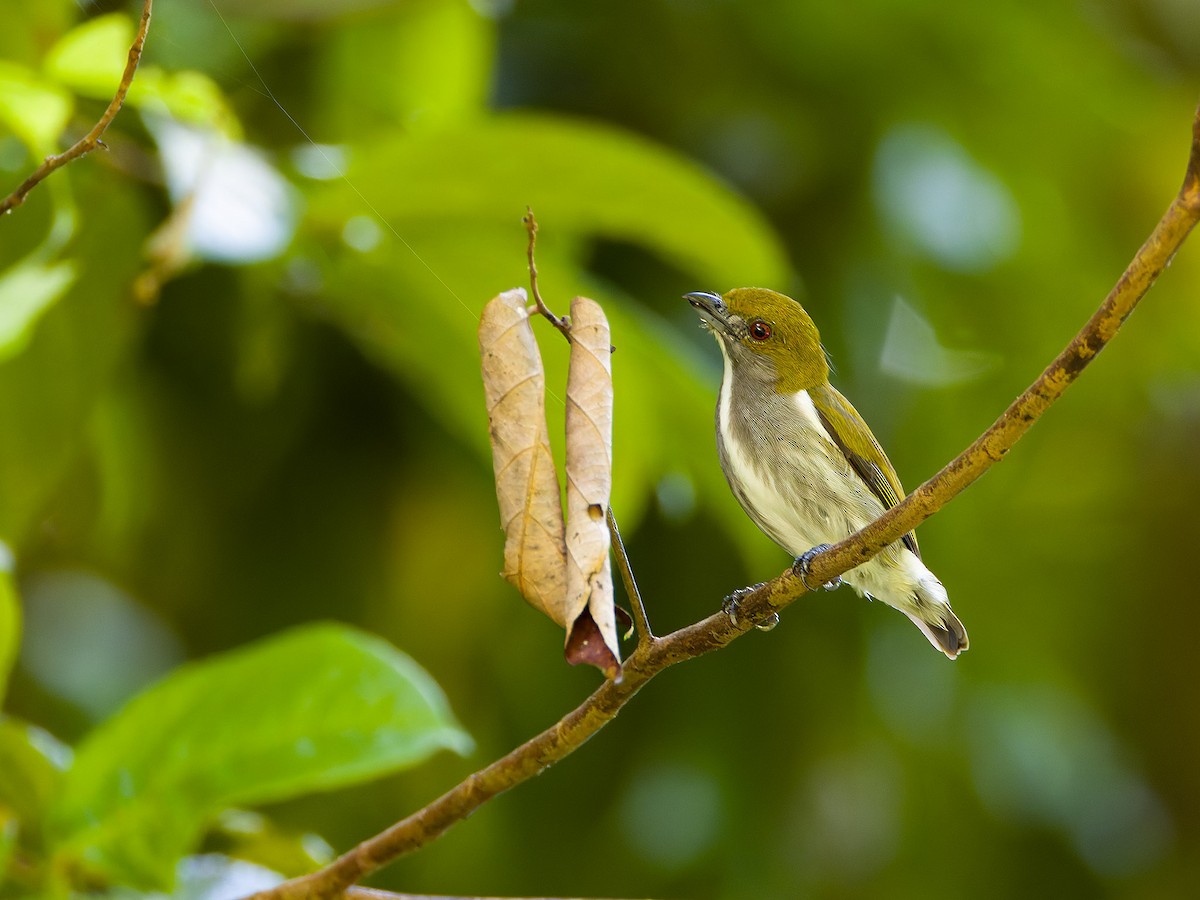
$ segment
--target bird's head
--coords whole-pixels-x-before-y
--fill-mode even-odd
[[[789,394],[828,382],[829,365],[817,328],[799,302],[785,295],[768,289],[749,287],[731,290],[722,297],[712,292],[693,292],[684,296],[698,311],[705,327],[715,335],[736,377],[749,377],[764,381],[777,392]]]

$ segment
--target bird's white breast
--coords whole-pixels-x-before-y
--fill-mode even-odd
[[[732,487],[754,522],[794,557],[819,544],[838,542],[882,513],[883,507],[860,480],[824,428],[807,390],[780,397],[788,405],[786,422],[760,423],[760,431],[771,435],[770,449],[772,464],[754,458],[731,425],[734,416],[730,377],[724,378],[721,389],[719,418]]]

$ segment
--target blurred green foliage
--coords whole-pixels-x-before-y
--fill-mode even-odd
[[[440,748],[469,752],[471,740],[456,726],[438,687],[408,658],[376,638],[329,624],[309,627],[176,671],[91,733],[79,747],[60,793],[53,799],[49,832],[58,855],[75,858],[114,880],[126,879],[137,885],[170,887],[177,860],[195,845],[200,827],[234,803],[260,803],[359,781],[419,762]]]
[[[153,727],[237,748],[247,713],[178,698],[175,721],[145,711],[183,678],[173,667],[315,619],[351,622],[409,653],[440,684],[477,749],[364,785],[268,804],[240,838],[224,816],[200,846],[289,869],[316,833],[341,850],[411,811],[570,710],[598,677],[562,663],[560,636],[497,577],[501,555],[473,328],[489,297],[526,281],[522,213],[537,211],[542,292],[560,313],[576,292],[599,298],[613,323],[616,412],[614,504],[655,626],[664,632],[711,612],[730,589],[774,575],[788,562],[740,513],[721,480],[711,435],[718,359],[680,293],[758,283],[802,295],[836,364],[836,382],[870,422],[908,485],[926,478],[988,424],[1088,317],[1179,185],[1200,77],[1200,21],[1190,0],[1086,0],[1057,4],[726,2],[491,0],[181,0],[157,5],[139,80],[99,152],[58,172],[0,225],[0,541],[0,685],[9,680],[0,729],[0,861],[15,860],[8,896],[30,891],[65,830],[45,818],[72,780],[69,745],[86,754],[123,726],[147,735],[104,767],[153,770]],[[780,628],[664,676],[582,751],[379,876],[377,884],[425,893],[729,897],[1186,896],[1200,879],[1200,693],[1186,647],[1165,646],[1200,625],[1191,582],[1200,486],[1200,253],[1187,246],[1117,342],[998,468],[922,528],[922,547],[971,633],[972,651],[950,665],[900,616],[841,591],[790,608]],[[138,4],[50,1],[7,8],[0,38],[0,171],[6,191],[98,117]],[[280,725],[277,773],[218,762],[212,772],[247,783],[178,804],[161,795],[161,821],[178,825],[150,880],[162,880],[198,824],[224,804],[281,799],[252,785],[283,774],[296,736]],[[325,726],[312,684],[354,673],[351,654],[276,681],[241,675],[245,703],[311,714],[314,736]],[[566,348],[545,329],[550,410],[559,409]],[[184,740],[164,771],[205,771],[201,753]],[[220,880],[195,859],[177,870],[189,884]]]

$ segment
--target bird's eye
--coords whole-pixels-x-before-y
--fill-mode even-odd
[[[749,327],[749,335],[756,341],[764,341],[771,337],[772,331],[771,326],[767,323],[761,320],[754,320]]]

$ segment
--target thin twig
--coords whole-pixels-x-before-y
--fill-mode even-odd
[[[647,613],[635,579],[613,510],[609,507],[607,514],[607,521],[612,541],[612,545],[624,586],[632,608],[634,624],[638,633],[640,643],[658,640],[652,632]]]
[[[551,312],[541,297],[538,285],[538,276],[535,258],[536,238],[538,227],[532,208],[527,207],[527,213],[522,219],[528,233],[527,256],[531,287],[531,292],[539,313],[549,321],[570,341],[572,340],[570,325],[565,317],[558,317]]]
[[[336,897],[379,867],[428,843],[496,795],[526,781],[575,750],[610,721],[649,680],[672,665],[723,647],[808,592],[790,568],[739,601],[738,624],[721,611],[658,640],[640,643],[624,666],[621,682],[606,681],[578,707],[548,729],[471,776],[433,802],[343,855],[325,868],[253,896],[257,900]],[[904,501],[867,527],[814,558],[810,572],[820,583],[831,580],[864,561],[935,513],[1003,456],[1060,395],[1114,335],[1174,255],[1200,217],[1200,109],[1193,124],[1192,150],[1183,187],[1145,244],[1139,250],[1103,304],[1063,352],[981,437]]]
[[[5,214],[24,203],[27,196],[37,185],[57,169],[99,147],[106,147],[100,138],[121,109],[127,93],[131,85],[141,57],[151,17],[152,0],[144,0],[143,10],[134,40],[129,50],[126,65],[115,95],[102,116],[88,133],[63,153],[46,157],[41,165],[11,194],[0,202],[0,214]]]

